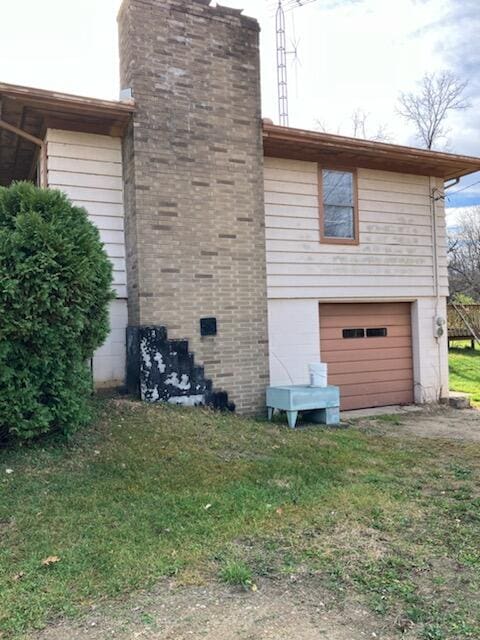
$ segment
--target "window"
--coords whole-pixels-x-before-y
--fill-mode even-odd
[[[325,169],[319,168],[319,174],[321,241],[327,243],[352,244],[358,244],[358,224],[356,178],[356,173],[352,171]]]
[[[356,328],[354,329],[343,329],[342,334],[344,339],[360,338],[364,338],[365,336],[365,332],[363,328]]]
[[[386,328],[367,328],[366,333],[367,338],[370,337],[387,337],[388,333]]]
[[[367,328],[366,330],[363,328],[354,328],[350,329],[342,329],[342,335],[344,339],[360,338],[387,337],[388,333],[387,328]]]

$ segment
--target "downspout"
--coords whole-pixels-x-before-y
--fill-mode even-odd
[[[459,184],[460,180],[460,178],[458,177],[456,178],[452,178],[450,182],[447,185],[445,182],[444,187],[444,191],[445,191],[450,188]]]
[[[445,198],[443,194],[439,192],[437,186],[432,184],[432,177],[429,177],[429,186],[431,203],[432,225],[434,275],[435,310],[434,325],[434,335],[437,345],[439,380],[441,382],[441,370],[442,366],[441,357],[441,349],[440,340],[444,333],[446,325],[446,319],[440,315],[440,297],[438,246],[438,232],[436,214],[436,202]],[[452,182],[445,186],[446,190],[459,182],[459,178],[455,178]],[[440,385],[440,398],[443,391]]]
[[[433,267],[434,285],[435,307],[433,322],[433,330],[434,336],[437,346],[438,385],[439,389],[437,400],[442,396],[441,373],[442,369],[441,356],[440,338],[442,334],[441,320],[439,316],[440,300],[439,274],[438,261],[438,250],[437,243],[438,239],[436,213],[436,202],[439,197],[437,194],[438,188],[432,184],[432,178],[430,175],[429,180],[429,186],[431,205],[432,227],[433,253]]]
[[[40,187],[45,188],[48,186],[47,181],[47,147],[44,141],[23,130],[0,119],[0,127],[15,134],[20,137],[21,137],[38,146],[39,148],[40,180],[39,179]]]
[[[433,247],[434,277],[434,290],[436,301],[435,313],[438,317],[438,312],[440,299],[439,290],[439,280],[438,257],[438,252],[437,241],[438,239],[436,213],[436,200],[442,198],[442,196],[437,195],[439,189],[435,186],[432,186],[432,177],[429,177],[429,185],[431,196],[432,231]]]
[[[434,287],[436,299],[436,318],[438,318],[439,313],[440,297],[439,274],[438,253],[438,249],[437,245],[438,235],[436,213],[436,203],[439,199],[444,201],[445,197],[436,186],[432,186],[432,179],[430,176],[429,181],[431,195],[432,227],[432,232],[434,244],[433,250],[434,266]],[[456,185],[460,180],[460,178],[456,178],[444,186],[444,191]]]

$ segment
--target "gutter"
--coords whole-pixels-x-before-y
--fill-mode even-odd
[[[444,187],[444,191],[452,187],[457,185],[460,181],[460,177],[455,177],[457,178],[452,178],[450,182],[449,180],[449,184],[445,184]]]

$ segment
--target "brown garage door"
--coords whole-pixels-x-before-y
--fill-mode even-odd
[[[411,305],[407,303],[372,303],[356,304],[320,304],[320,325],[321,357],[322,361],[328,363],[328,379],[330,384],[339,386],[341,391],[341,408],[345,410],[397,404],[413,403],[413,378],[411,324]]]

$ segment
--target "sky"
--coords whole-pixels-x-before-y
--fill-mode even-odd
[[[380,126],[386,131],[391,142],[416,145],[414,130],[397,115],[396,108],[399,92],[413,90],[425,73],[449,70],[470,82],[466,92],[471,108],[453,116],[448,121],[450,133],[444,150],[480,157],[480,0],[318,0],[287,13],[287,37],[292,51],[297,47],[297,57],[292,53],[288,58],[290,126],[311,129],[323,127],[327,131],[348,135],[352,133],[351,115],[358,108],[368,115],[368,134],[374,134]],[[119,94],[117,27],[115,18],[122,0],[0,0],[2,19],[0,43],[0,81],[108,99],[117,99]],[[278,121],[275,37],[275,11],[278,0],[223,0],[220,4],[243,9],[245,14],[256,17],[261,25],[261,44],[263,115]],[[461,180],[460,184],[450,190],[446,206],[455,207],[480,204],[480,176],[476,174]]]

